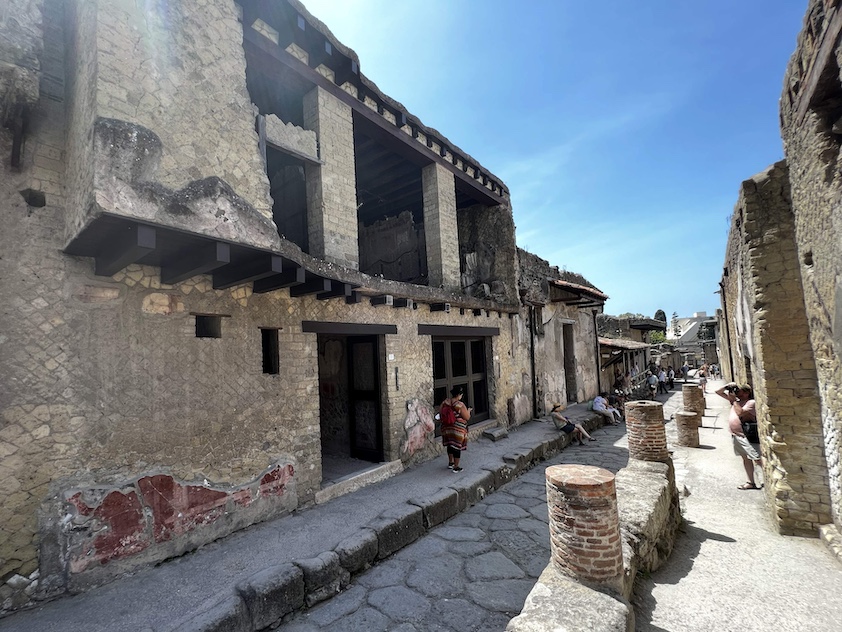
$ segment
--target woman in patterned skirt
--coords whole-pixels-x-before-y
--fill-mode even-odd
[[[448,459],[448,468],[457,473],[462,471],[460,464],[461,452],[467,448],[468,430],[467,423],[471,416],[471,410],[462,401],[464,393],[462,386],[456,386],[451,389],[451,396],[443,401],[440,407],[445,406],[451,406],[455,415],[455,423],[448,425],[442,424],[441,431],[442,442],[447,451]]]

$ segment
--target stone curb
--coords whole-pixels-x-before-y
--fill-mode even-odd
[[[263,569],[237,585],[231,595],[207,600],[202,607],[161,632],[255,632],[279,624],[286,615],[298,610],[311,607],[334,596],[349,584],[351,577],[362,572],[422,537],[429,530],[477,503],[539,462],[556,454],[571,444],[570,436],[563,434],[547,438],[532,448],[520,448],[505,456],[499,467],[462,474],[448,487],[431,497],[410,499],[385,511],[359,532],[345,539],[331,551],[327,551],[314,558],[300,560]],[[589,417],[583,424],[589,431],[602,426],[601,417]]]

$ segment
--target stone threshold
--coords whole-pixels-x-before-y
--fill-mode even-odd
[[[400,459],[393,461],[374,465],[368,469],[350,474],[323,488],[315,494],[315,504],[322,504],[345,494],[353,492],[401,473],[405,469]]]

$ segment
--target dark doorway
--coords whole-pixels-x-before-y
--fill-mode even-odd
[[[575,354],[574,327],[572,324],[563,324],[563,351],[566,389],[566,399],[568,403],[575,403],[577,399],[576,362]]]
[[[348,337],[348,343],[350,414],[350,445],[352,457],[380,463],[383,459],[383,445],[381,413],[378,338],[374,336]]]
[[[475,423],[488,419],[490,415],[486,368],[486,360],[487,347],[485,338],[432,338],[433,354],[434,400],[436,407],[447,397],[454,386],[461,386],[465,393],[463,400],[468,406],[474,408],[469,424]]]

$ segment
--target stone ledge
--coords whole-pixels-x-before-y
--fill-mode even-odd
[[[681,521],[678,494],[675,486],[673,464],[633,460],[616,474],[616,483],[620,526],[623,539],[624,573],[622,594],[602,592],[579,583],[564,575],[552,564],[548,565],[526,600],[521,614],[513,619],[506,628],[507,632],[547,632],[551,630],[610,632],[632,631],[634,627],[634,612],[628,601],[632,593],[634,578],[638,570],[651,571],[658,567],[672,551]]]
[[[819,535],[821,540],[841,564],[842,562],[842,534],[834,524],[827,524],[819,527]]]

